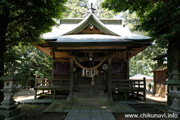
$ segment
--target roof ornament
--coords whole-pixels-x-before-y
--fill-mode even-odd
[[[88,7],[86,13],[82,16],[85,17],[89,14],[95,14],[96,13],[95,10],[97,9],[93,8],[93,3],[91,3],[91,7],[89,9]]]
[[[96,13],[93,11],[97,10],[93,8],[93,3],[91,3],[91,8],[88,8],[88,12],[91,13]]]

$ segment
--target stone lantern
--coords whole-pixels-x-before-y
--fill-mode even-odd
[[[0,79],[0,81],[3,81],[4,83],[4,88],[0,91],[3,91],[4,95],[4,99],[1,103],[0,110],[0,115],[1,115],[5,116],[5,120],[7,119],[18,120],[25,120],[25,114],[21,114],[21,112],[20,108],[15,108],[17,107],[17,103],[16,105],[13,97],[16,91],[16,81],[20,80],[19,79],[18,77],[14,75],[14,68],[10,68],[8,71],[8,75],[6,76],[2,76]]]
[[[170,98],[172,102],[168,107],[168,112],[173,113],[180,114],[180,83],[179,74],[175,69],[172,73],[172,78],[162,84],[166,84],[168,85],[169,93],[167,94],[169,98]]]

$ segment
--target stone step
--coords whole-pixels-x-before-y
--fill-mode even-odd
[[[96,97],[94,98],[99,97],[107,97],[107,93],[102,92],[96,93],[92,94],[94,93],[87,93],[83,92],[85,93],[81,92],[75,92],[73,95],[73,96],[78,97],[91,97],[89,98],[93,97],[91,98]]]
[[[108,97],[104,95],[100,96],[96,96],[92,95],[93,96],[89,95],[78,95],[80,96],[77,95],[75,96],[73,96],[73,103],[84,104],[96,104],[94,105],[99,104],[107,104],[108,102]]]

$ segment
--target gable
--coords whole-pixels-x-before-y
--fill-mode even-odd
[[[76,34],[105,34],[105,33],[98,29],[95,25],[91,24],[89,25],[83,29],[83,30]]]
[[[110,30],[99,20],[98,19],[94,14],[89,14],[85,19],[78,24],[76,28],[73,29],[68,32],[63,34],[64,35],[71,35],[83,33],[84,34],[89,32],[91,34],[95,34],[92,32],[97,32],[101,34],[104,33],[102,34],[110,35],[119,36],[119,35]],[[93,30],[91,30],[91,28],[93,25],[93,28],[96,28]],[[86,30],[90,29],[89,31]]]

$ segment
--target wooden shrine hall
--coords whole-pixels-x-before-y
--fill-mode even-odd
[[[52,79],[50,80],[39,78],[36,79],[36,84],[35,88],[36,92],[35,97],[43,95],[51,95],[55,98],[59,94],[67,94],[67,100],[71,102],[81,101],[83,100],[79,98],[96,98],[99,100],[112,101],[115,96],[122,94],[126,101],[130,95],[133,95],[141,97],[141,95],[145,101],[145,80],[129,80],[129,59],[152,44],[152,40],[148,37],[133,34],[122,24],[122,20],[118,19],[102,19],[97,17],[94,12],[94,9],[91,8],[90,11],[85,18],[65,18],[60,21],[60,25],[57,27],[53,27],[52,32],[42,35],[46,42],[35,47],[53,58],[53,62]],[[38,89],[43,91],[48,90],[48,93],[37,94]]]

